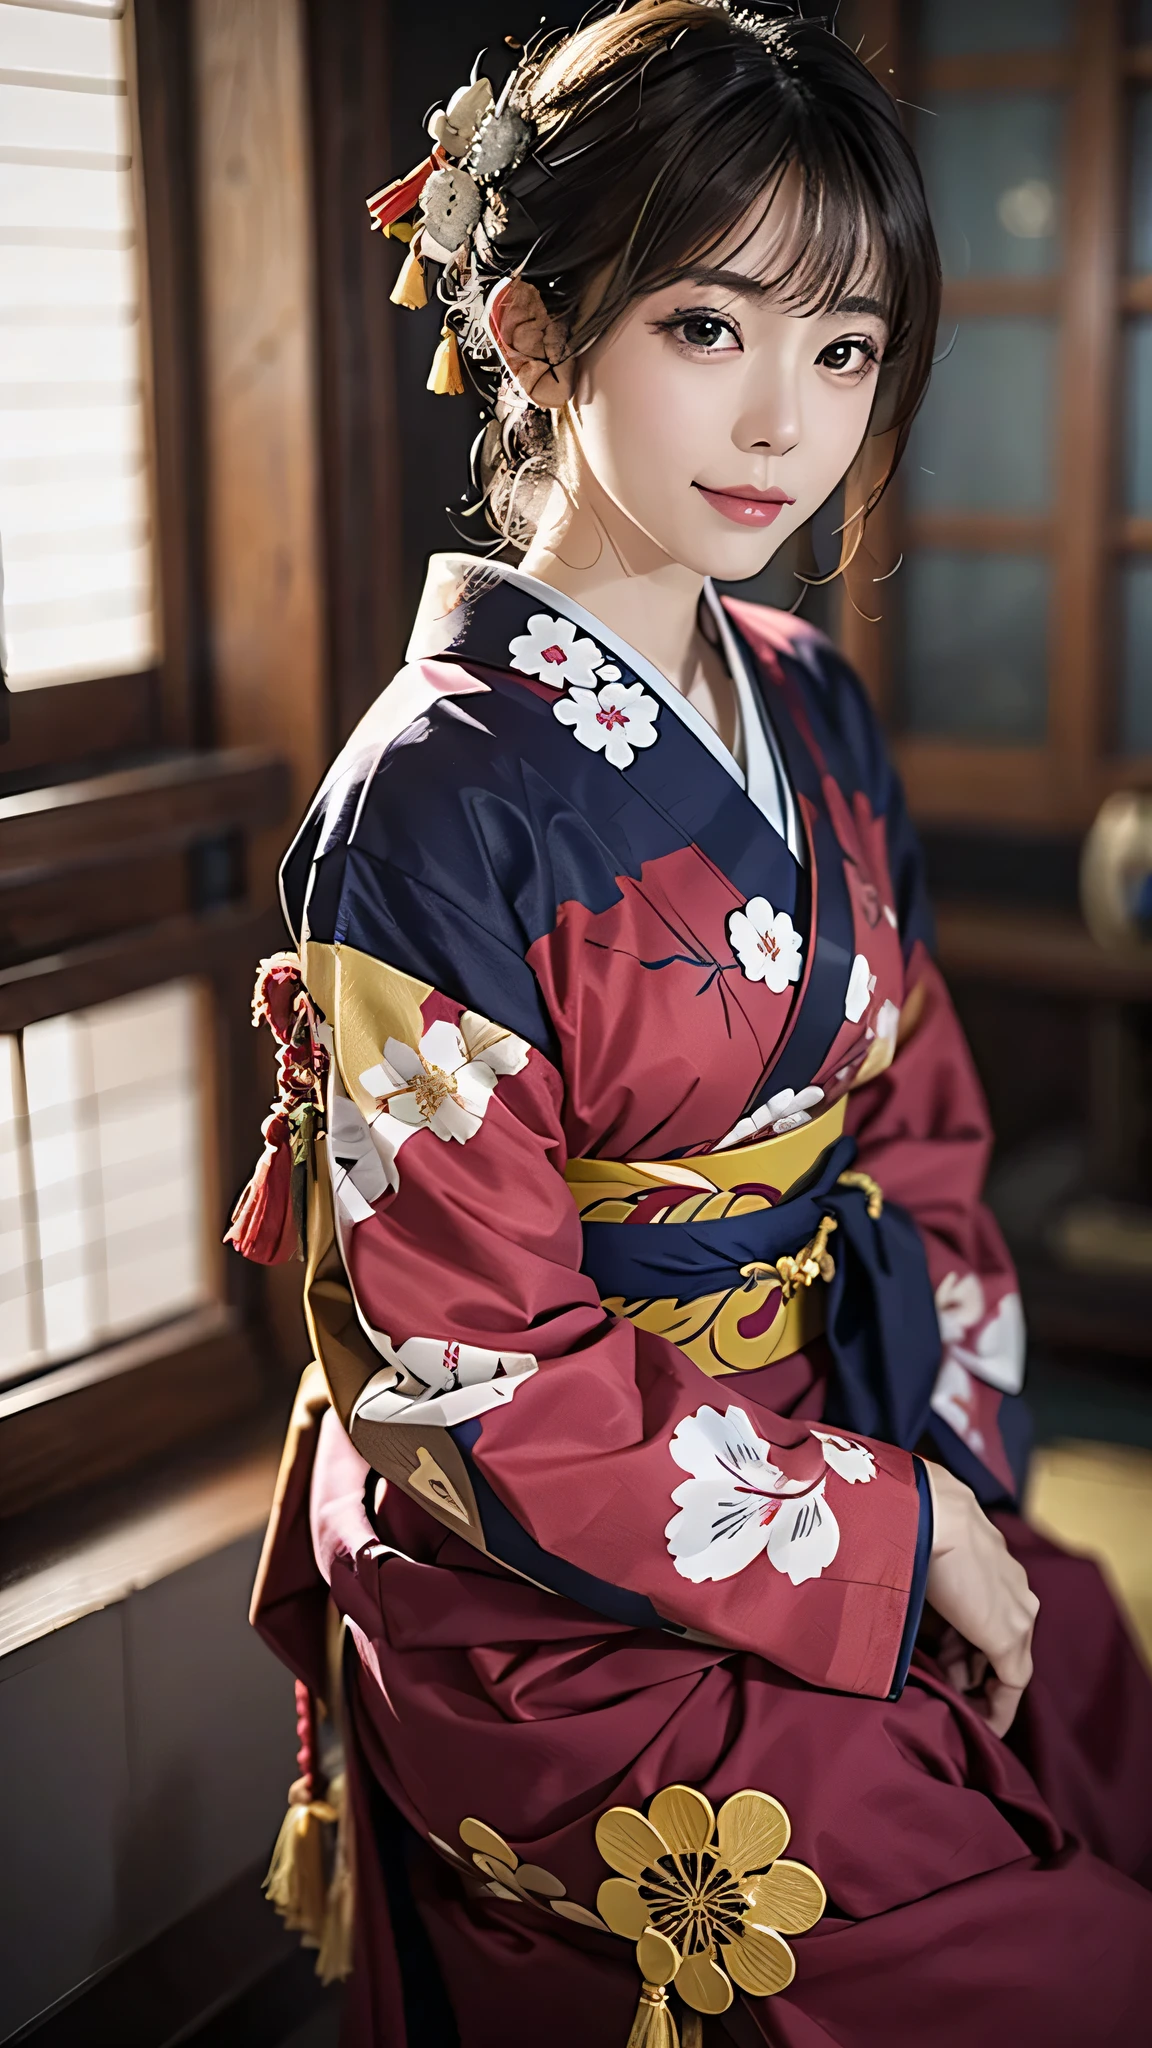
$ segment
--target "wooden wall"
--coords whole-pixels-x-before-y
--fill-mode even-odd
[[[324,765],[326,750],[324,598],[314,257],[304,10],[300,0],[195,0],[193,56],[198,125],[210,651],[217,744],[273,742],[292,762],[294,810],[304,804]],[[258,855],[269,882],[283,835]]]

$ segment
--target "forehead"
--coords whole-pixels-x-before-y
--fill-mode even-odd
[[[889,295],[883,250],[879,250],[864,206],[858,201],[807,187],[798,166],[788,164],[701,260],[704,269],[727,271],[758,283],[769,299],[795,312],[828,312],[845,297],[873,299],[886,306]]]

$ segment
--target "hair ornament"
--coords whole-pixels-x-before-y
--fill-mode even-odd
[[[467,160],[467,168],[479,185],[488,185],[515,170],[523,160],[531,144],[531,129],[522,114],[514,106],[507,105],[495,110],[479,129]]]
[[[392,303],[411,310],[419,310],[427,304],[427,293],[419,244],[414,244],[409,237],[409,247],[403,263],[390,296]]]
[[[410,244],[391,295],[392,302],[415,311],[429,300],[424,267],[429,260],[453,271],[453,298],[464,317],[462,326],[444,326],[428,380],[428,389],[443,395],[464,394],[460,349],[480,359],[492,359],[493,346],[472,258],[475,244],[485,256],[508,216],[498,184],[520,165],[531,146],[534,130],[512,100],[514,70],[496,101],[488,79],[480,77],[453,93],[445,108],[433,112],[426,127],[434,148],[426,161],[367,200],[373,226]],[[414,224],[402,219],[419,207]]]
[[[441,339],[433,359],[427,382],[427,389],[437,395],[464,395],[465,391],[457,337],[450,325],[445,321],[441,334]]]
[[[394,181],[370,197],[366,202],[371,218],[371,225],[389,234],[397,223],[416,205],[429,178],[436,169],[446,161],[444,154],[437,147],[431,155],[403,177]]]
[[[452,96],[445,111],[434,112],[427,125],[427,133],[446,155],[458,159],[465,156],[473,143],[479,128],[494,105],[490,81],[480,77],[468,86],[458,89]]]
[[[470,242],[483,213],[483,201],[480,188],[468,171],[456,165],[435,170],[426,182],[421,193],[421,234],[429,255],[435,260],[450,262],[455,251]],[[445,252],[442,258],[436,258],[436,249]]]

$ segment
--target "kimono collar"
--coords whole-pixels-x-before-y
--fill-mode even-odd
[[[408,662],[451,655],[515,673],[510,642],[532,633],[537,618],[554,627],[562,621],[585,637],[577,641],[573,632],[555,635],[555,644],[541,651],[556,671],[541,670],[542,678],[560,683],[575,680],[594,687],[596,682],[640,680],[661,700],[747,794],[802,866],[805,853],[791,783],[781,750],[741,644],[711,581],[706,579],[703,598],[717,628],[721,649],[736,691],[746,763],[743,769],[708,721],[647,658],[569,596],[509,565],[461,554],[433,555],[406,655]]]

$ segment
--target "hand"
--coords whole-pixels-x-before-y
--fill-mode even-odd
[[[925,1596],[947,1626],[938,1653],[948,1681],[966,1694],[997,1736],[1005,1735],[1012,1723],[1023,1692],[1032,1675],[1031,1641],[1039,1604],[1029,1586],[1025,1572],[1008,1551],[1002,1534],[981,1510],[972,1491],[941,1466],[925,1461],[934,1506],[934,1535]]]

